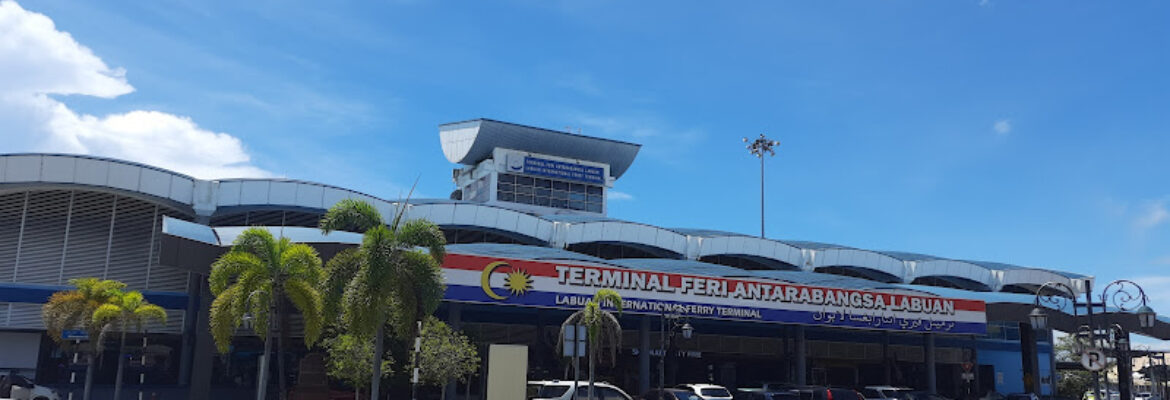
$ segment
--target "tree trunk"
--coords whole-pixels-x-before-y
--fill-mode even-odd
[[[86,374],[83,392],[83,400],[90,400],[91,398],[93,378],[95,367],[96,358],[94,353],[96,352],[96,344],[91,343],[91,351],[86,355],[87,359],[87,363]]]
[[[411,389],[411,400],[417,400],[417,390],[419,374],[419,353],[421,348],[422,328],[422,320],[420,319],[416,321],[416,329],[413,342],[412,340],[413,349],[412,350]],[[419,314],[421,319],[421,313]]]
[[[278,380],[280,393],[278,398],[282,400],[287,399],[288,390],[286,381],[287,377],[285,369],[285,364],[283,351],[287,336],[287,327],[286,315],[283,303],[283,294],[281,290],[276,290],[277,296],[275,300],[277,304],[276,308],[278,317],[279,327],[279,331],[276,349],[279,378]]]
[[[441,386],[441,394],[440,399],[444,400],[448,400],[446,396],[447,392],[447,385],[445,384]]]
[[[124,366],[124,353],[126,334],[124,325],[123,325],[121,334],[117,362],[117,370],[116,374],[113,400],[121,400],[120,396],[123,382]]]
[[[383,337],[384,323],[380,323],[376,331],[374,353],[373,357],[372,376],[370,384],[370,400],[379,400],[381,374],[381,365],[384,342]]]
[[[588,400],[595,400],[594,393],[594,366],[595,362],[594,357],[595,349],[594,351],[594,346],[590,346],[590,349],[586,350],[589,355],[588,365],[589,363],[589,377],[588,396]],[[590,343],[591,345],[594,343]]]
[[[266,400],[268,377],[268,372],[269,368],[268,361],[270,357],[271,344],[273,340],[273,329],[275,313],[271,305],[267,323],[264,348],[264,352],[260,360],[259,366],[257,394],[257,400]]]

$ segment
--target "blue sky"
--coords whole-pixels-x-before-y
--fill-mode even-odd
[[[43,151],[79,152],[138,159],[202,176],[271,175],[336,184],[393,199],[418,178],[422,194],[443,198],[451,191],[450,168],[438,145],[437,124],[484,117],[642,143],[642,154],[614,189],[626,195],[609,205],[613,217],[665,226],[696,227],[751,233],[758,231],[758,161],[748,155],[740,138],[765,133],[783,143],[767,162],[768,236],[1055,268],[1095,275],[1100,279],[1139,278],[1169,313],[1170,309],[1170,215],[1170,76],[1170,4],[1156,1],[1100,2],[1012,1],[701,2],[521,1],[447,3],[421,0],[371,2],[37,1],[7,2],[0,29],[31,32],[15,44],[0,42],[0,99],[10,111],[0,111],[0,152]],[[50,28],[19,23],[49,18]]]

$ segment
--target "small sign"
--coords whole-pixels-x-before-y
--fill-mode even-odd
[[[83,330],[63,330],[61,336],[62,334],[62,339],[69,340],[88,340],[89,338],[88,333]]]
[[[969,362],[966,362],[962,363],[962,368],[964,372],[971,372],[973,368],[973,363]]]
[[[1101,349],[1093,348],[1087,348],[1081,352],[1081,363],[1084,368],[1090,371],[1100,371],[1104,369],[1106,365],[1106,355]]]
[[[961,374],[961,378],[966,381],[973,381],[975,378],[975,374],[971,372],[965,372]]]
[[[575,325],[573,328],[565,329],[563,333],[564,335],[562,344],[563,352],[563,356],[570,357],[584,356],[586,350],[587,334],[586,327],[582,325]]]

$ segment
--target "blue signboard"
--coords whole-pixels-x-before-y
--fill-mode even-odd
[[[87,332],[83,330],[62,330],[62,338],[66,340],[88,340],[89,338]]]
[[[600,184],[605,184],[604,168],[602,168],[558,161],[539,158],[528,156],[524,156],[523,173],[560,179]]]

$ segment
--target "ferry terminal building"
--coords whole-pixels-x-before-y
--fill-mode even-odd
[[[443,267],[448,287],[439,315],[481,344],[508,343],[529,345],[529,379],[566,379],[566,360],[555,351],[561,322],[599,289],[613,289],[623,296],[623,342],[615,367],[599,366],[598,376],[636,395],[664,383],[712,382],[735,388],[776,381],[856,387],[885,384],[909,386],[957,398],[991,391],[1052,393],[1055,374],[1050,332],[1034,332],[1026,321],[1037,289],[1046,282],[1060,282],[1080,291],[1093,277],[1057,270],[793,240],[777,240],[715,230],[667,228],[608,218],[606,194],[633,163],[641,145],[485,119],[440,125],[439,134],[444,156],[458,166],[450,199],[383,200],[356,190],[281,178],[201,180],[159,168],[113,159],[57,154],[0,154],[0,370],[17,370],[51,386],[68,378],[69,356],[45,335],[39,309],[53,292],[67,288],[68,279],[91,276],[121,280],[168,310],[168,324],[148,327],[148,363],[131,364],[129,377],[145,371],[148,382],[189,388],[193,399],[207,398],[213,387],[252,387],[260,342],[242,329],[230,355],[216,355],[207,326],[209,264],[247,227],[260,226],[317,248],[324,259],[361,241],[357,233],[336,232],[325,237],[315,228],[320,215],[339,200],[353,198],[371,202],[387,217],[404,208],[407,218],[427,218],[440,226],[450,243]],[[673,337],[664,352],[660,329],[664,316],[677,316],[694,326],[694,338]],[[1140,330],[1133,314],[1113,313],[1105,317],[1131,327],[1130,332],[1170,339],[1170,324],[1160,319],[1154,329]],[[1052,309],[1051,326],[1071,332],[1077,324],[1069,314]],[[457,395],[482,399],[482,379],[476,379]],[[114,368],[101,368],[97,384],[112,384]],[[289,346],[292,372],[302,346]],[[287,328],[298,331],[295,317]],[[665,371],[657,370],[664,355]]]

